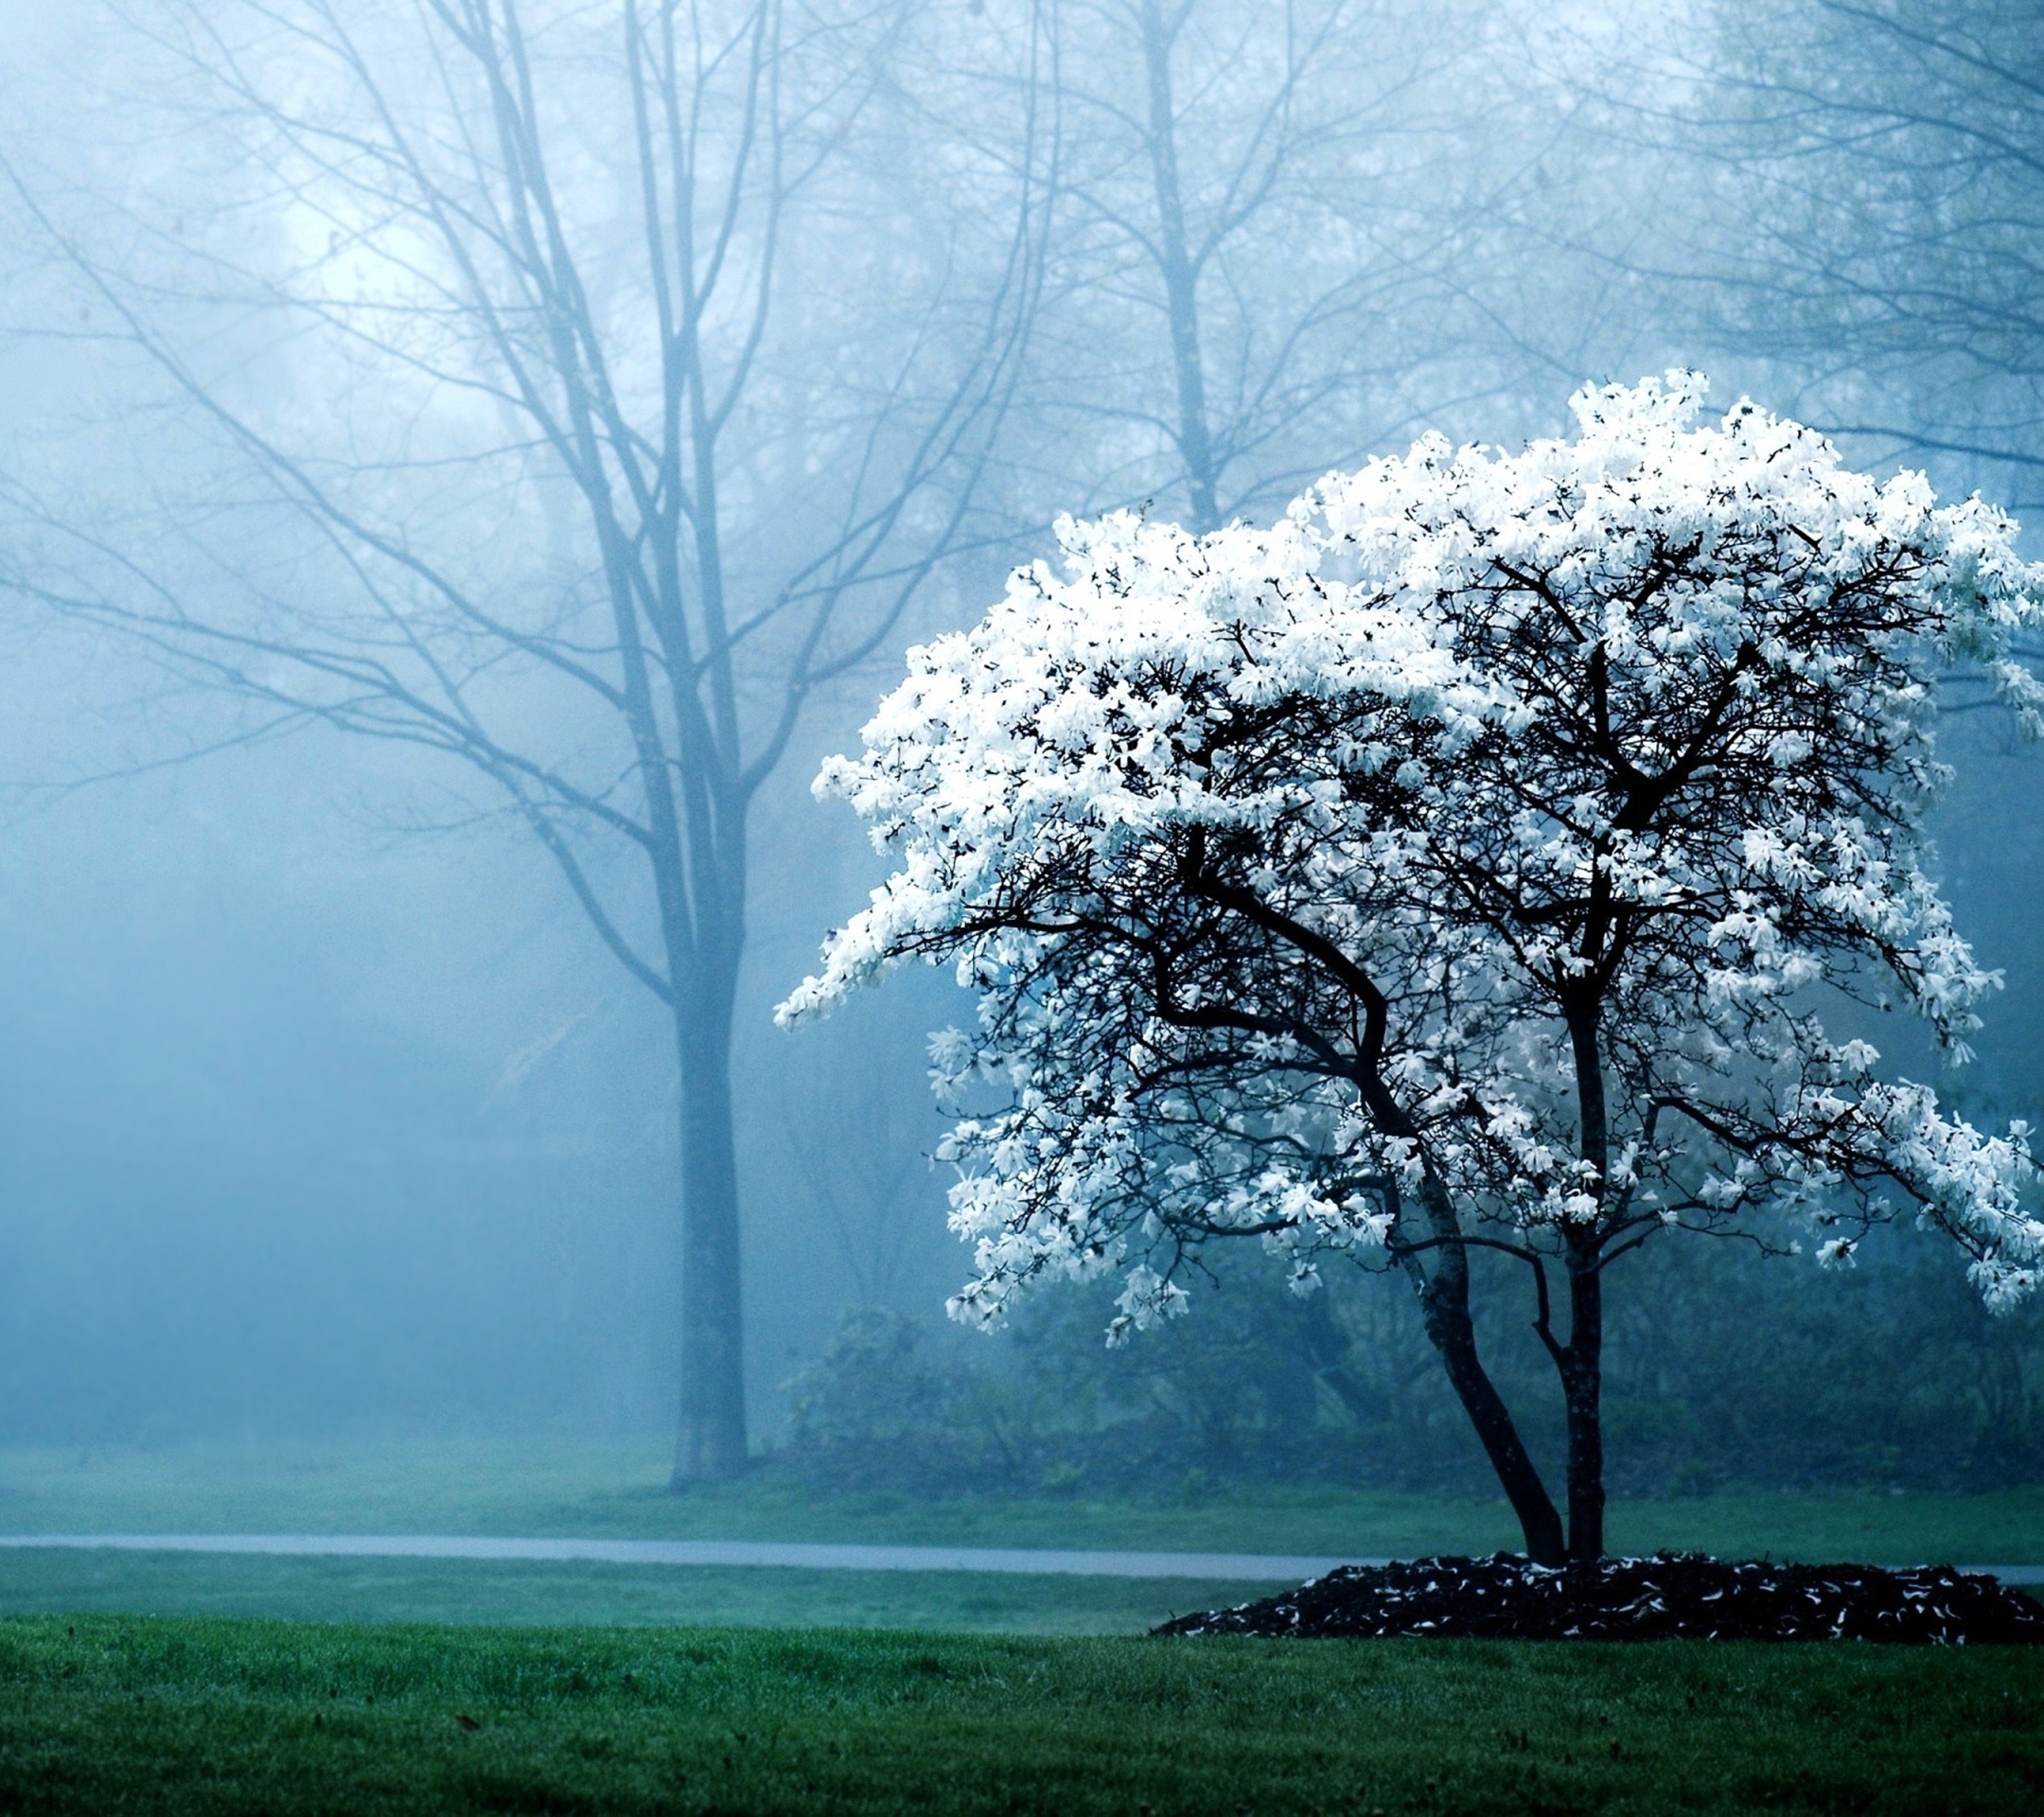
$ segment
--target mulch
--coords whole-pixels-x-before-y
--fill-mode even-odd
[[[1655,1640],[1672,1638],[1762,1640],[1859,1640],[1902,1644],[2044,1644],[2044,1606],[1987,1575],[1963,1574],[1947,1564],[1895,1571],[1862,1565],[1814,1565],[1723,1561],[1706,1555],[1666,1553],[1550,1569],[1504,1552],[1485,1559],[1449,1557],[1342,1568],[1280,1595],[1230,1609],[1181,1616],[1153,1631],[1172,1635],[1242,1634],[1295,1637],[1436,1636],[1535,1639]]]

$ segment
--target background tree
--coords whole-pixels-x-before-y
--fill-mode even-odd
[[[916,1304],[929,1285],[912,1262],[920,1258],[930,1188],[927,1093],[912,1075],[874,1062],[875,1031],[869,1022],[817,1032],[822,1038],[805,1045],[802,1067],[782,1074],[778,1108],[786,1152],[815,1229],[828,1230],[860,1312]]]
[[[1494,79],[1496,41],[1508,24],[1495,3],[1420,8],[1374,0],[1088,0],[1058,9],[1042,80],[1062,119],[1061,206],[1028,397],[1028,428],[1048,436],[1045,516],[1082,496],[1094,507],[1152,500],[1199,532],[1280,503],[1312,477],[1408,431],[1416,416],[1524,375],[1515,348],[1499,363],[1497,340],[1466,304],[1472,268],[1498,251],[1484,238],[1485,200],[1517,129]]]
[[[1820,427],[1879,457],[1922,460],[2015,499],[2034,498],[2044,433],[2044,211],[2037,201],[2044,164],[2044,19],[2020,0],[1718,0],[1636,34],[1600,24],[1561,39],[1546,59],[1577,99],[1579,156],[1545,201],[1541,234],[1564,263],[1602,267],[1632,289],[1635,328],[1738,365]]]
[[[1846,469],[1821,437],[1741,404],[1718,427],[1698,428],[1696,384],[1580,394],[1577,436],[1507,458],[1434,440],[1308,493],[1276,529],[1197,537],[1124,515],[1066,533],[1070,578],[1029,570],[976,630],[929,645],[867,730],[867,756],[826,768],[900,867],[782,1013],[809,1014],[908,956],[953,961],[980,992],[979,1031],[939,1041],[939,1069],[956,1095],[992,1085],[1001,1102],[955,1129],[954,1228],[976,1243],[977,1277],[952,1302],[956,1316],[989,1323],[1037,1279],[1123,1272],[1115,1338],[1183,1311],[1204,1244],[1255,1237],[1312,1293],[1330,1254],[1398,1266],[1538,1561],[1603,1551],[1602,1353],[1606,1269],[1665,1229],[1776,1242],[1780,1216],[1810,1220],[1835,1267],[1899,1197],[1962,1245],[1989,1307],[2014,1305],[2036,1285],[2044,1226],[2022,1208],[2027,1150],[1946,1117],[1929,1086],[1881,1076],[1877,1049],[1826,1024],[1898,1001],[1957,1059],[1989,985],[1922,867],[1921,816],[1939,781],[1928,721],[1938,671],[1977,661],[2033,724],[2044,692],[2006,653],[2012,630],[2044,616],[2044,574],[2014,557],[2009,521],[1976,501],[1939,510],[1917,475],[1880,485]],[[1477,1350],[1470,1302],[1471,1249],[1524,1262],[1567,1415],[1567,1527]]]
[[[75,620],[143,641],[180,675],[252,703],[245,737],[311,723],[425,750],[484,787],[426,818],[505,817],[537,839],[605,945],[671,1017],[681,1082],[682,1369],[676,1485],[731,1475],[748,1457],[730,1063],[732,1007],[747,928],[748,816],[814,694],[879,649],[967,526],[1030,322],[1042,224],[1027,81],[1006,167],[928,161],[908,207],[898,87],[926,17],[919,8],[630,0],[600,13],[532,0],[435,0],[370,8],[279,3],[149,9],[136,26],[156,46],[183,168],[137,167],[172,194],[64,196],[53,173],[9,166],[16,198],[77,288],[84,330],[131,351],[162,381],[153,520],[16,488],[11,586]],[[191,156],[211,161],[218,206],[193,216]]]
[[[1907,413],[1841,422],[1840,429],[1889,438],[1904,450],[1947,452],[2034,476],[2044,460],[2044,213],[2038,200],[2044,162],[2044,21],[2032,7],[1993,0],[1930,7],[1917,0],[1820,0],[1794,14],[1726,23],[1753,51],[1724,75],[1734,107],[1758,143],[1757,173],[1766,189],[1761,258],[1777,273],[1766,309],[1791,347],[1813,364],[1836,361],[1842,342],[1861,369]]]

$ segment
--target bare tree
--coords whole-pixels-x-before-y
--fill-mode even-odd
[[[783,1077],[781,1110],[789,1158],[809,1207],[828,1227],[854,1294],[853,1307],[867,1310],[898,1306],[914,1253],[912,1243],[919,1216],[927,1214],[933,1195],[929,1163],[931,1107],[925,1083],[911,1072],[874,1063],[874,1030],[868,1024],[818,1032],[808,1044],[806,1066]]]
[[[1199,531],[1283,500],[1301,483],[1403,428],[1468,382],[1470,336],[1444,331],[1467,278],[1467,232],[1481,204],[1463,186],[1495,146],[1472,116],[1480,45],[1497,8],[1480,4],[1416,8],[1400,0],[1264,0],[1225,7],[1203,0],[1085,0],[1060,11],[1054,86],[1069,133],[1052,292],[1040,338],[1048,387],[1034,396],[1045,421],[1081,424],[1096,505],[1151,497]],[[1069,438],[1058,501],[1074,504]],[[1457,368],[1446,381],[1426,376],[1441,363]]]
[[[82,290],[89,331],[135,349],[165,386],[188,481],[148,541],[21,486],[11,586],[71,617],[141,641],[180,675],[254,704],[248,736],[308,723],[424,750],[486,787],[455,811],[503,815],[539,842],[602,942],[671,1018],[680,1071],[681,1385],[675,1487],[731,1476],[748,1459],[730,1050],[747,921],[748,813],[816,692],[881,649],[966,534],[1031,324],[1043,229],[1032,83],[1021,79],[1008,166],[900,155],[917,122],[901,74],[943,28],[911,0],[627,0],[598,12],[542,0],[254,0],[228,9],[166,0],[130,21],[188,104],[176,124],[241,185],[200,233],[116,192],[87,221],[16,156],[8,168],[20,205]],[[1032,27],[1008,40],[1027,69]]]
[[[1753,170],[1762,188],[1758,277],[1748,314],[1765,310],[1775,337],[1827,365],[1843,351],[1887,393],[1872,421],[1841,421],[1839,428],[1925,450],[2033,468],[2044,463],[2044,15],[2009,0],[1805,0],[1765,9],[1758,31],[1744,7],[1730,9],[1725,36],[1738,43],[1719,79],[1725,122],[1753,135]]]
[[[1568,78],[1593,115],[1607,165],[1631,158],[1635,191],[1614,211],[1570,183],[1549,206],[1549,241],[1561,256],[1641,281],[1640,306],[1682,336],[1684,358],[1711,355],[1743,364],[1825,431],[2018,492],[2044,464],[2044,16],[2023,0],[1717,0],[1621,56],[1608,44],[1570,42]]]

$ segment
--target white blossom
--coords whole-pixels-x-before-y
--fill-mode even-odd
[[[1700,379],[1682,374],[1577,397],[1577,433],[1508,454],[1426,437],[1406,455],[1324,479],[1274,524],[1196,536],[1130,512],[1059,527],[1065,568],[1026,567],[978,626],[917,648],[853,757],[832,760],[817,787],[855,805],[895,867],[780,1014],[813,1014],[907,959],[949,962],[978,996],[978,1028],[932,1042],[933,1076],[950,1103],[981,1103],[952,1133],[952,1225],[976,1254],[956,1314],[987,1323],[1036,1279],[1121,1273],[1118,1338],[1185,1309],[1185,1258],[1206,1242],[1256,1235],[1308,1292],[1324,1255],[1416,1256],[1440,1228],[1491,1228],[1526,1254],[1601,1258],[1657,1229],[1747,1225],[1782,1212],[1845,1228],[1816,1252],[1836,1267],[1894,1201],[1954,1238],[1990,1308],[2032,1292],[2044,1259],[2025,1131],[1991,1137],[1948,1115],[1929,1085],[1886,1076],[1869,1041],[1826,1031],[1847,1001],[1906,1005],[1956,1061],[1993,987],[1929,879],[1922,817],[1944,779],[1931,733],[1940,674],[1970,664],[2034,725],[2044,698],[2009,640],[2043,619],[2044,573],[2016,556],[2010,520],[1976,499],[1940,507],[1920,474],[1879,482],[1847,468],[1822,436],[1744,402],[1705,423]]]

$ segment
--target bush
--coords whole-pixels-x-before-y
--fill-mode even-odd
[[[1226,1261],[1188,1315],[1110,1352],[1102,1342],[1113,1285],[1041,1297],[993,1343],[888,1311],[851,1310],[819,1359],[786,1385],[792,1408],[784,1467],[824,1490],[893,1489],[911,1493],[1199,1493],[1246,1482],[1326,1482],[1464,1496],[1495,1493],[1489,1468],[1445,1383],[1402,1282],[1330,1268],[1328,1287],[1304,1301],[1287,1292],[1260,1256]],[[2044,1318],[2037,1308],[1990,1319],[1941,1255],[1905,1233],[1888,1233],[1848,1275],[1813,1275],[1809,1262],[1650,1247],[1614,1273],[1606,1382],[1610,1486],[1626,1496],[1694,1495],[1720,1488],[1889,1487],[1982,1490],[2044,1480]],[[1558,1455],[1561,1434],[1517,1261],[1487,1256],[1477,1265],[1499,1271],[1485,1350],[1543,1462]]]

